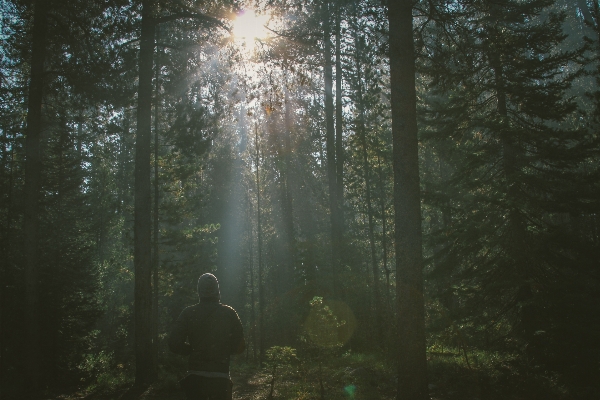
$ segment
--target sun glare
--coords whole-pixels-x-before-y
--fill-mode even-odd
[[[267,37],[270,31],[266,27],[269,21],[270,16],[266,14],[256,14],[254,10],[248,9],[240,12],[233,21],[232,33],[236,41],[238,40],[246,42],[248,46],[252,47],[255,40],[258,39],[263,39]]]

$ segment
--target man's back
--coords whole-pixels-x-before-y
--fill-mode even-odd
[[[189,370],[194,371],[229,373],[230,355],[242,352],[245,346],[244,342],[242,326],[237,313],[232,308],[217,301],[202,301],[198,304],[185,308],[176,322],[169,339],[169,346],[171,351],[183,355],[189,355]]]

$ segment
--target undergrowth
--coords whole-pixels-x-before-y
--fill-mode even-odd
[[[392,357],[384,353],[357,352],[346,349],[324,350],[320,352],[309,349],[278,348],[271,352],[271,357],[260,369],[256,363],[244,361],[242,357],[235,358],[232,364],[231,374],[234,379],[234,399],[266,400],[270,398],[285,400],[336,400],[347,399],[360,400],[395,399],[397,379],[395,363]],[[469,350],[466,357],[458,348],[446,347],[441,351],[432,346],[428,352],[429,392],[432,400],[590,400],[599,398],[597,388],[570,388],[562,382],[559,375],[531,364],[526,357],[518,353]],[[94,395],[89,398],[106,398],[107,393],[118,393],[133,384],[133,370],[127,366],[111,365],[106,358],[98,357],[87,364],[90,374],[85,393]],[[175,356],[167,355],[159,370],[159,379],[153,386],[153,393],[164,393],[167,398],[181,390],[177,384],[187,370],[185,360]]]

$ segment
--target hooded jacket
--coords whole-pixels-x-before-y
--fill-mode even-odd
[[[198,281],[198,293],[200,297],[200,302],[183,310],[174,325],[168,340],[169,348],[174,353],[189,356],[189,370],[194,371],[224,373],[229,374],[230,355],[242,353],[245,348],[245,343],[242,324],[235,310],[228,306],[220,303],[219,299],[220,295],[217,278],[210,274],[203,274]]]

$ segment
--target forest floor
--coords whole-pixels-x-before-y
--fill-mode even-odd
[[[179,387],[162,387],[159,383],[158,387],[152,386],[142,393],[133,394],[126,388],[122,388],[88,394],[77,393],[58,397],[54,400],[115,400],[119,399],[152,400],[185,400],[185,395]],[[247,368],[242,370],[232,371],[233,395],[233,400],[260,400],[269,398],[272,376],[264,371],[256,369],[252,370]],[[290,380],[286,379],[276,382],[273,395],[273,399],[319,399],[319,394],[310,392],[306,388],[298,390],[295,380]],[[392,396],[367,397],[354,395],[355,391],[350,391],[337,390],[338,393],[331,393],[326,398],[339,399],[392,399]]]
[[[275,379],[273,380],[273,362],[260,369],[256,363],[249,363],[239,358],[232,363],[233,400],[268,400],[272,389],[274,400],[318,400],[322,398],[329,400],[395,400],[397,382],[395,368],[382,356],[347,352],[342,354],[314,354],[275,363]],[[459,352],[434,353],[428,358],[429,370],[429,391],[431,400],[582,400],[599,399],[600,387],[567,388],[551,375],[525,369],[518,355],[494,358],[490,355],[472,353],[469,365]],[[81,392],[52,398],[56,400],[185,400],[185,395],[177,383],[185,369],[183,364],[161,369],[159,381],[143,393],[127,392],[133,380],[129,373],[126,381],[116,379],[112,381],[96,377],[98,383]],[[109,382],[121,382],[116,385]]]
[[[168,400],[185,400],[185,396],[183,392],[180,388],[172,386],[164,386],[159,383],[157,386],[152,386],[142,393],[133,395],[128,388],[124,388],[87,394],[75,394],[68,396],[61,396],[55,400],[112,400],[120,399],[155,400],[159,399]],[[234,394],[233,398],[236,400],[247,399],[259,399],[266,398],[269,377],[257,371],[245,370],[232,375]]]
[[[151,387],[142,393],[133,395],[125,388],[88,394],[77,393],[58,397],[54,400],[133,400],[185,400],[185,395],[179,387],[158,387]],[[271,375],[260,370],[244,370],[232,374],[234,400],[260,400],[269,398],[271,379]],[[318,383],[312,390],[304,385],[298,385],[297,380],[288,380],[287,378],[276,382],[273,395],[273,399],[297,399],[301,400],[320,399]],[[353,389],[344,391],[344,388],[326,388],[328,399],[378,399],[385,400],[394,398],[392,393],[374,395],[373,391],[369,390],[370,395],[362,396],[357,394],[354,386],[349,386]]]
[[[318,362],[291,363],[277,366],[275,381],[273,387],[273,399],[317,400],[321,398],[321,391],[328,400],[346,399],[365,400],[390,400],[395,398],[395,376],[374,357],[356,356],[358,357],[336,357],[335,361],[330,359],[320,366]],[[178,378],[171,374],[164,374],[163,379],[142,393],[132,393],[125,384],[114,387],[97,389],[90,393],[80,392],[53,398],[55,400],[153,400],[157,399],[170,400],[185,400],[185,396],[177,383]],[[273,367],[258,368],[257,365],[240,361],[232,362],[231,374],[233,385],[233,400],[268,400],[273,380]]]

